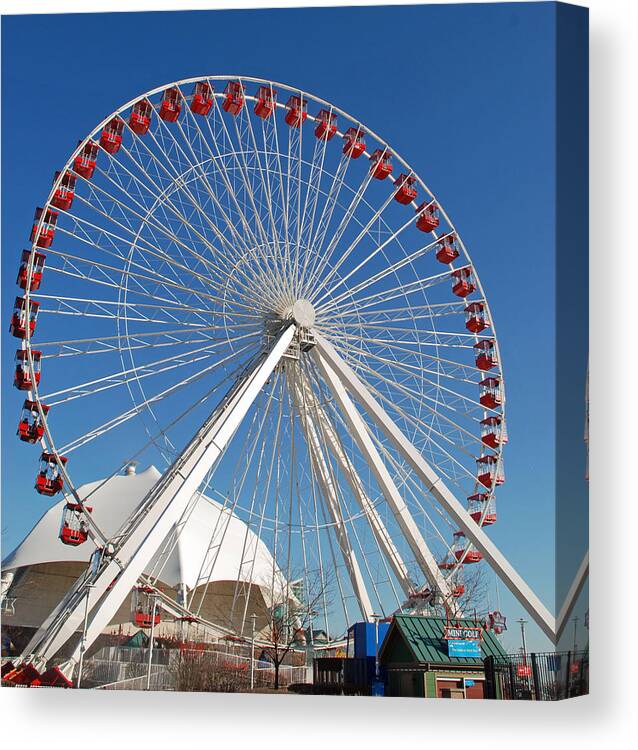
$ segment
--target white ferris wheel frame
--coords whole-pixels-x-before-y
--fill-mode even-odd
[[[329,342],[318,335],[311,356],[346,418],[346,423],[377,481],[428,581],[448,600],[450,595],[449,587],[376,448],[361,417],[355,398],[468,539],[483,555],[516,598],[552,641],[556,635],[556,620],[458,500]],[[96,638],[133,585],[144,578],[145,565],[162,542],[166,522],[176,523],[187,502],[224,449],[218,443],[196,472],[183,479],[177,491],[173,467],[169,468],[156,487],[172,486],[172,501],[154,491],[151,505],[158,511],[147,516],[154,534],[135,548],[137,534],[126,537],[127,545],[121,545],[122,534],[115,546],[87,512],[83,512],[91,538],[99,549],[111,552],[111,560],[103,559],[98,573],[84,576],[45,622],[25,649],[23,657],[45,664],[76,629],[85,607],[92,615],[86,638]],[[331,422],[316,403],[313,417],[305,410],[304,426],[311,456],[328,509],[333,508],[333,521],[349,575],[365,619],[372,618],[372,606],[363,584],[355,555],[349,553],[347,534],[340,536],[337,504],[331,500],[332,480],[325,468],[324,449],[331,453],[369,522],[375,536],[406,596],[414,587],[402,560],[346,454],[340,448],[338,439],[331,439]],[[452,229],[466,258],[470,258],[461,237],[431,190],[390,145],[355,118],[330,103],[299,89],[252,76],[196,76],[160,86],[132,99],[103,119],[72,153],[53,185],[45,205],[47,209],[64,175],[89,140],[115,117],[130,109],[135,103],[170,89],[204,81],[237,81],[265,85],[302,96],[305,101],[319,103],[364,131],[414,177]],[[248,379],[252,386],[240,385],[243,396],[226,414],[232,424],[224,438],[224,446],[230,440],[261,387],[280,360],[295,332],[295,325],[288,326]],[[31,349],[31,332],[27,325],[23,346],[33,386],[30,396],[34,397],[44,429],[43,448],[59,457],[39,395]],[[488,302],[477,274],[474,278],[493,330],[493,342],[498,363],[502,362]],[[82,509],[83,503],[62,461],[57,464],[69,492]],[[33,268],[34,241],[28,266],[25,294],[27,320],[30,312],[30,285]],[[302,381],[296,385],[294,396],[301,402],[312,398],[312,391]],[[169,611],[185,613],[188,609],[168,600],[163,603]],[[505,391],[501,369],[502,403],[499,410],[505,418]],[[45,220],[46,208],[37,225],[36,238]],[[180,462],[192,446],[190,442],[173,465]],[[246,92],[246,101],[256,101],[256,97]],[[286,107],[281,101],[274,102],[277,110]],[[222,92],[212,91],[214,98],[224,97]],[[117,571],[117,582],[107,591],[113,579]],[[216,421],[210,429],[221,429]],[[317,119],[308,111],[308,120]],[[326,443],[322,447],[319,432]],[[365,156],[371,157],[366,145]],[[502,459],[498,451],[498,466]]]

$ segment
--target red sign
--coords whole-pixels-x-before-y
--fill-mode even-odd
[[[517,675],[520,677],[530,677],[532,674],[532,669],[530,665],[519,665],[517,668]]]

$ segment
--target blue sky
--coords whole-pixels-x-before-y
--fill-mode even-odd
[[[81,137],[118,105],[162,83],[201,74],[243,74],[290,83],[336,104],[368,124],[404,156],[439,197],[465,241],[489,299],[500,342],[508,399],[507,481],[499,495],[499,522],[490,534],[551,610],[554,593],[554,314],[555,266],[554,262],[555,6],[551,3],[515,4],[248,11],[114,14],[5,17],[2,23],[3,75],[2,313],[6,330],[15,291],[15,271],[35,207],[47,195],[52,175]],[[15,546],[46,507],[31,488],[34,469],[33,454],[14,437],[20,398],[10,383],[15,342],[5,331],[2,342],[3,363],[3,555]],[[501,604],[511,623],[507,647],[519,645],[514,620],[523,612],[501,586]],[[549,643],[530,625],[529,646],[545,648]],[[581,442],[574,447],[574,466],[585,459]],[[574,383],[574,389],[583,394],[585,359],[581,351],[583,383]],[[586,492],[581,480],[574,492]]]

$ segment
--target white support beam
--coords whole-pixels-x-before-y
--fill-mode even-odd
[[[348,394],[342,382],[323,355],[323,350],[318,350],[316,346],[312,351],[312,355],[344,415],[346,421],[361,452],[366,459],[374,476],[406,539],[419,566],[432,588],[440,593],[446,602],[452,607],[452,600],[450,588],[423,536],[393,480],[379,453],[357,408]]]
[[[91,614],[86,632],[85,649],[89,646],[108,624],[144,571],[173,526],[180,518],[192,497],[235,433],[252,404],[291,343],[295,330],[295,325],[289,325],[278,337],[268,355],[261,358],[239,379],[172,465],[149,492],[142,504],[143,512],[136,511],[133,523],[129,524],[125,533],[120,532],[113,538],[116,542],[115,554],[77,588],[74,598],[52,620],[48,618],[49,625],[41,636],[36,635],[23,656],[35,655],[39,660],[48,661],[81,626],[88,595],[88,610]],[[71,658],[77,661],[80,648],[79,643]]]
[[[471,517],[468,512],[433,469],[371,394],[364,384],[328,341],[316,333],[316,345],[312,352],[317,361],[334,369],[340,383],[352,393],[366,410],[375,423],[386,435],[409,464],[426,487],[492,567],[511,592],[548,637],[555,643],[556,622],[553,616],[483,530]]]
[[[329,513],[334,525],[335,536],[363,618],[369,622],[373,621],[372,616],[374,612],[364,581],[356,555],[350,543],[347,530],[341,509],[338,495],[330,468],[327,463],[322,447],[322,442],[317,431],[313,418],[303,404],[303,398],[298,383],[292,381],[293,394],[298,407],[313,467]]]
[[[561,638],[562,634],[578,598],[587,579],[589,574],[589,553],[586,552],[583,559],[580,564],[576,574],[557,617],[556,634],[556,643]]]
[[[299,381],[304,407],[316,416],[321,433],[337,463],[341,473],[349,485],[354,497],[365,514],[380,549],[397,579],[406,597],[416,590],[416,586],[410,577],[406,566],[402,558],[373,503],[369,498],[357,471],[344,450],[335,428],[304,375],[300,372]]]

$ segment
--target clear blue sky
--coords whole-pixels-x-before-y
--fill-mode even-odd
[[[196,75],[243,74],[290,83],[335,103],[374,129],[405,157],[438,196],[459,230],[476,265],[492,309],[500,342],[507,388],[509,444],[506,453],[506,483],[498,495],[499,521],[491,536],[548,605],[554,610],[554,321],[554,240],[555,6],[551,3],[210,12],[146,13],[5,17],[2,23],[2,138],[3,160],[2,184],[3,400],[3,556],[14,547],[46,508],[46,501],[31,490],[34,471],[33,452],[16,440],[15,429],[21,397],[10,384],[15,341],[7,333],[19,253],[26,241],[33,210],[47,195],[52,175],[81,137],[118,105],[159,84]],[[502,607],[510,619],[509,648],[519,645],[514,620],[523,612],[501,588]],[[544,648],[549,644],[530,626],[529,645]],[[574,449],[574,466],[585,461],[581,442]],[[582,380],[573,387],[583,394],[585,360]]]

